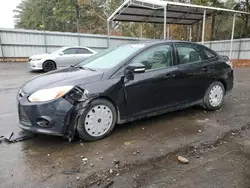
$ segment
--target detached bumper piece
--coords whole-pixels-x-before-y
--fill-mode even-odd
[[[67,128],[73,107],[73,105],[69,102],[63,98],[55,99],[57,100],[47,102],[39,103],[32,103],[28,101],[26,96],[24,96],[19,98],[19,102],[18,107],[19,116],[20,128],[31,132],[52,135],[63,136]]]

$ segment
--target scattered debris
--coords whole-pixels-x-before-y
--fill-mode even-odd
[[[88,158],[82,158],[82,161],[87,162],[88,160]]]
[[[136,155],[138,153],[134,152],[133,151],[133,155]]]
[[[135,174],[133,174],[132,178],[135,179],[137,178],[137,175]]]
[[[199,134],[200,133],[203,131],[199,130]]]
[[[81,156],[81,159],[85,158],[83,157],[85,156]]]
[[[116,176],[119,176],[121,174],[117,173]]]
[[[97,182],[98,187],[101,183],[101,181],[99,179]]]
[[[115,165],[119,165],[120,163],[120,161],[116,159],[115,158],[114,163]]]
[[[80,179],[79,175],[77,178],[77,181],[81,180]]]
[[[109,182],[105,185],[101,188],[109,188],[112,184],[113,186],[113,183],[115,182],[111,181]]]
[[[136,141],[127,141],[129,142],[124,142],[124,145],[127,146],[131,145]]]
[[[90,166],[93,167],[94,167],[94,164],[91,163]]]
[[[17,132],[19,133],[12,132],[3,136],[0,136],[0,139],[3,140],[7,140],[9,142],[17,142],[25,140],[31,138],[35,137],[36,135],[30,132],[21,130],[22,131]]]
[[[111,170],[110,168],[109,173],[112,174],[113,172],[112,168]]]
[[[139,149],[138,151],[137,149],[137,153],[140,153]]]
[[[189,162],[190,161],[186,158],[181,156],[178,156],[178,161],[183,164],[188,164]]]
[[[102,155],[100,158],[101,159],[103,159]]]
[[[49,175],[45,178],[41,181],[44,182],[46,181],[54,175],[52,174]]]
[[[96,156],[97,155],[100,153],[96,152]]]

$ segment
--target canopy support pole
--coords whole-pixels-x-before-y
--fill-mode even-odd
[[[110,21],[108,18],[107,23],[107,46],[109,49],[110,45]]]
[[[204,44],[205,34],[205,26],[206,22],[205,24],[206,20],[206,9],[204,9],[203,20],[202,33],[202,44]]]
[[[190,25],[189,28],[189,41],[192,41],[192,25]]]
[[[166,23],[167,15],[167,4],[164,8],[164,40],[166,40],[166,34],[167,30],[166,25],[167,27]]]
[[[233,44],[234,36],[235,24],[236,16],[236,12],[233,17],[233,23],[232,30],[231,39],[230,52],[229,58],[232,59]]]
[[[170,24],[168,24],[167,27],[167,39],[170,39]]]

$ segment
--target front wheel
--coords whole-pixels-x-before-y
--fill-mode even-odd
[[[50,61],[45,61],[43,64],[43,70],[44,72],[48,72],[51,71],[56,70],[56,66],[55,62],[48,60]]]
[[[216,81],[211,84],[210,85],[206,91],[205,95],[204,96],[204,107],[208,110],[217,110],[222,106],[224,99],[225,94],[225,90],[224,86],[221,82],[217,81]]]
[[[77,127],[77,131],[79,136],[84,140],[89,141],[93,141],[101,139],[105,137],[112,132],[113,129],[116,123],[117,115],[116,110],[113,104],[110,102],[106,100],[102,99],[98,99],[93,101],[92,101],[89,107],[84,111],[83,115],[80,116]]]

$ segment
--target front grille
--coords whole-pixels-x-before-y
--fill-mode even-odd
[[[27,126],[31,126],[31,123],[25,112],[21,106],[19,104],[19,118],[21,123]]]

